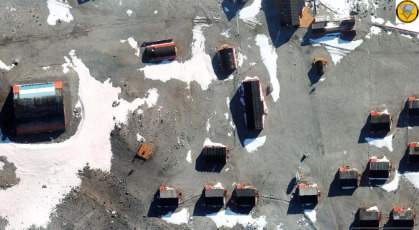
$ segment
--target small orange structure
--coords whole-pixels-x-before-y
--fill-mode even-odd
[[[315,74],[321,75],[324,74],[324,66],[327,66],[328,62],[327,60],[322,57],[316,57],[313,62],[313,67]]]
[[[145,160],[147,160],[149,157],[152,151],[152,149],[149,145],[143,144],[142,144],[139,149],[137,153],[137,155]]]
[[[314,19],[314,18],[308,11],[308,7],[304,7],[304,8],[301,15],[299,19],[300,21],[300,27],[304,28],[308,28],[313,23]]]

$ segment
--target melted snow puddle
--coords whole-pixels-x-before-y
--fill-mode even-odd
[[[263,62],[268,71],[268,73],[270,77],[270,82],[272,85],[271,93],[274,101],[275,102],[279,99],[280,91],[280,86],[279,81],[277,77],[277,60],[278,56],[275,50],[274,46],[269,44],[269,39],[266,35],[262,34],[258,34],[255,39],[256,41],[256,45],[260,47],[260,54]]]
[[[91,168],[102,170],[106,172],[110,170],[112,156],[111,145],[109,136],[116,123],[112,116],[118,116],[123,122],[122,115],[128,116],[127,108],[132,108],[129,103],[121,99],[117,99],[122,89],[113,87],[109,80],[102,83],[98,81],[90,75],[90,71],[76,55],[73,49],[69,54],[70,58],[65,57],[66,62],[63,66],[63,71],[67,71],[72,67],[79,77],[79,86],[78,95],[82,111],[82,118],[76,133],[66,141],[54,144],[25,144],[11,143],[7,140],[1,141],[0,146],[0,152],[16,165],[16,176],[20,178],[20,183],[6,190],[0,190],[0,215],[8,221],[7,229],[25,229],[31,226],[45,228],[50,220],[50,216],[56,207],[71,190],[82,183],[78,173],[88,162]],[[128,106],[111,106],[116,101]],[[100,97],[101,103],[96,103]],[[146,102],[149,98],[140,100]],[[46,184],[46,188],[41,187]]]
[[[47,19],[47,23],[50,25],[56,25],[56,24],[58,20],[66,22],[70,22],[74,19],[71,13],[70,14],[70,9],[72,8],[68,3],[67,5],[67,0],[61,0],[63,1],[55,0],[47,0],[47,4],[49,11],[49,15]]]
[[[253,152],[255,151],[264,144],[266,140],[266,136],[261,136],[263,137],[259,137],[250,139],[245,139],[244,142],[244,146],[248,152]]]
[[[260,230],[264,229],[267,223],[266,220],[266,216],[261,216],[258,218],[254,218],[252,217],[252,213],[245,215],[247,214],[241,214],[235,213],[228,208],[225,210],[223,210],[217,213],[209,214],[205,216],[208,217],[216,224],[217,228],[225,227],[228,228],[232,228],[238,224],[239,224],[245,227],[252,227],[252,229],[260,229]]]
[[[207,90],[212,81],[217,79],[212,66],[212,59],[205,51],[205,38],[203,32],[203,28],[209,25],[199,24],[195,25],[193,30],[192,57],[191,59],[182,63],[176,61],[164,61],[158,64],[149,63],[146,67],[140,69],[144,74],[145,78],[166,82],[172,79],[176,79],[187,83],[188,88],[192,81],[196,82],[201,86],[202,90]]]
[[[385,147],[388,148],[392,153],[393,149],[392,144],[393,134],[390,135],[383,138],[375,138],[365,137],[365,141],[366,141],[371,145],[375,146],[379,148]]]
[[[161,216],[161,219],[167,222],[168,223],[179,225],[184,224],[188,224],[189,218],[189,213],[187,209],[188,208],[183,208],[182,210],[176,213],[171,212],[165,215]]]

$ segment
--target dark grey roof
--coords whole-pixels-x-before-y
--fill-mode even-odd
[[[396,220],[413,220],[414,218],[414,212],[411,210],[405,210],[403,211],[394,211],[393,214],[393,219]]]
[[[300,25],[299,16],[302,12],[302,9],[304,5],[304,0],[282,0],[281,2],[282,24],[285,26],[298,26]]]
[[[389,170],[390,166],[390,163],[388,162],[371,162],[370,165],[370,170]]]
[[[227,157],[227,147],[223,146],[205,146],[203,150],[203,155],[206,162],[215,163],[226,163]]]
[[[176,47],[174,43],[173,45],[170,45],[161,47],[155,46],[147,47],[146,50],[148,60],[152,60],[162,58],[176,56]]]
[[[318,190],[317,192],[317,188],[313,187],[309,187],[305,188],[299,188],[299,196],[309,196],[313,195],[317,196]]]
[[[358,172],[356,171],[339,171],[339,179],[357,179],[358,175]]]
[[[205,189],[205,197],[223,197],[224,195],[224,189]]]
[[[413,100],[408,102],[408,110],[409,116],[419,116],[419,100]]]
[[[226,49],[219,50],[218,53],[221,66],[223,71],[227,71],[235,69],[236,61],[235,63],[234,53],[234,49],[232,48],[224,48]]]
[[[239,205],[255,205],[256,203],[256,190],[251,188],[246,188],[242,189],[236,189],[236,203]]]
[[[376,210],[372,211],[360,210],[359,218],[361,221],[368,220],[379,220],[379,212],[375,211]]]
[[[160,197],[161,199],[164,198],[162,199],[167,198],[178,198],[178,192],[175,190],[164,190],[160,191]]]
[[[220,206],[224,205],[224,189],[205,189],[204,198],[205,204],[208,205],[213,205]]]
[[[390,123],[391,118],[390,114],[382,114],[380,115],[375,115],[371,116],[371,123]]]
[[[245,108],[246,112],[247,128],[251,130],[254,129],[263,129],[263,120],[264,108],[264,104],[261,100],[260,94],[261,94],[260,90],[259,81],[251,80],[253,81],[247,81],[243,82],[244,90]]]

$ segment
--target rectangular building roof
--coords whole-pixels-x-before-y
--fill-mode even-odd
[[[259,80],[253,80],[249,81],[243,81],[244,92],[245,106],[246,114],[247,128],[251,130],[254,129],[263,129],[264,102],[262,101],[261,96],[260,85]]]

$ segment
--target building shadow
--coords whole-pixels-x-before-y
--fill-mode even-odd
[[[370,163],[368,160],[367,166],[364,170],[361,175],[361,179],[359,187],[368,187],[370,186],[369,175],[369,169]]]
[[[319,82],[319,81],[322,76],[323,75],[319,75],[314,72],[314,68],[312,63],[312,66],[310,70],[307,75],[308,75],[308,77],[310,81],[310,86],[312,86],[318,82]]]
[[[77,0],[78,4],[81,5],[90,1],[91,0]]]
[[[224,207],[222,206],[206,206],[205,203],[204,193],[205,189],[203,189],[201,193],[201,195],[195,204],[193,214],[193,216],[204,216],[211,215],[211,214],[215,215]]]
[[[148,214],[147,212],[147,217],[152,217],[159,218],[162,216],[167,215],[171,213],[174,213],[177,208],[178,207],[160,207],[158,198],[159,196],[159,191],[157,191],[154,195],[153,200],[149,207]]]
[[[359,227],[359,221],[360,209],[358,209],[354,216],[354,220],[351,224],[349,230],[352,230],[354,228],[358,229]]]
[[[244,6],[247,3],[235,3],[235,1],[231,0],[224,0],[221,4],[223,12],[224,12],[228,21],[231,21],[240,11]]]
[[[360,133],[358,141],[358,143],[365,143],[367,142],[365,138],[369,137],[370,138],[383,138],[391,131],[380,131],[372,132],[371,129],[371,115],[369,115],[365,124],[361,130]]]
[[[407,147],[404,154],[399,163],[399,166],[398,171],[402,174],[408,172],[419,172],[419,163],[409,163],[409,147]]]
[[[214,71],[215,74],[219,80],[224,80],[228,78],[235,70],[226,71],[226,72],[221,71],[221,65],[218,57],[218,53],[217,53],[213,56],[212,60],[212,64]]]
[[[337,169],[334,179],[330,185],[329,190],[328,197],[345,196],[352,196],[356,189],[356,187],[352,189],[342,189],[339,182],[339,172]]]
[[[287,195],[291,194],[296,186],[297,182],[295,177],[293,177],[288,185],[286,192]]]
[[[405,104],[402,111],[400,113],[398,118],[396,127],[404,128],[410,126],[419,126],[419,117],[412,117],[408,115],[408,102],[405,102]]]
[[[288,42],[292,37],[298,28],[283,28],[281,25],[281,17],[279,4],[280,0],[262,0],[262,9],[265,15],[268,28],[269,35],[275,48],[277,48]]]
[[[298,194],[299,193],[295,192],[292,197],[289,203],[288,209],[287,210],[287,214],[301,214],[305,211],[304,210],[302,206],[298,201]]]
[[[245,110],[244,106],[240,100],[241,96],[241,92],[240,88],[239,88],[231,100],[229,106],[230,104],[230,109],[233,121],[236,127],[236,129],[237,135],[242,146],[245,147],[245,143],[244,143],[246,139],[253,139],[258,137],[262,130],[247,130],[247,129],[244,116]]]
[[[197,158],[196,157],[195,166],[195,170],[201,172],[209,172],[220,173],[226,164],[224,163],[209,163],[205,161],[204,156],[203,149]]]
[[[236,189],[234,189],[234,190],[231,197],[227,203],[226,205],[226,209],[229,209],[231,212],[242,215],[248,215],[254,207],[254,205],[250,205],[246,206],[237,205],[235,201],[234,202],[236,195]]]

